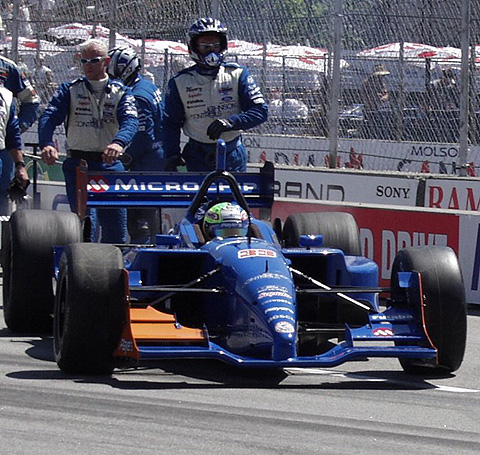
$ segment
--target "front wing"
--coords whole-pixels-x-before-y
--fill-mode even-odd
[[[421,347],[426,338],[415,314],[407,310],[388,309],[384,312],[371,315],[369,324],[359,328],[345,327],[345,340],[323,354],[313,356],[295,357],[280,361],[248,357],[232,353],[210,340],[206,328],[200,329],[187,328],[178,324],[173,315],[164,313],[151,307],[144,309],[130,308],[130,319],[125,329],[115,355],[118,359],[145,360],[176,359],[215,359],[238,367],[261,368],[312,367],[333,367],[352,360],[378,357],[427,359],[435,361],[438,351],[433,347]]]

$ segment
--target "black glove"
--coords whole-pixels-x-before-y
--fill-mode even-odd
[[[21,204],[26,200],[27,196],[27,189],[30,182],[24,187],[21,182],[18,178],[14,178],[11,182],[8,189],[8,193],[11,200],[17,204]]]
[[[164,169],[166,171],[177,171],[177,167],[180,166],[184,166],[185,164],[184,160],[183,159],[180,155],[175,155],[177,156],[173,156],[166,159]]]
[[[118,159],[124,166],[125,170],[129,170],[133,160],[132,159],[131,155],[130,155],[127,153],[122,153]]]
[[[208,126],[207,133],[208,137],[212,140],[216,140],[220,137],[222,133],[233,130],[233,124],[229,120],[223,119],[216,119]]]

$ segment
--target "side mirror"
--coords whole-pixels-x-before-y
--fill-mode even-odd
[[[301,235],[299,239],[299,246],[302,247],[310,248],[321,247],[323,243],[323,236],[321,235]]]

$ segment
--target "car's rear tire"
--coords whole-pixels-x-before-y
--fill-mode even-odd
[[[409,248],[399,251],[394,260],[391,283],[393,291],[398,290],[398,272],[404,271],[408,272],[413,271],[421,273],[422,287],[424,299],[424,313],[426,329],[430,339],[438,351],[437,362],[435,363],[413,359],[401,359],[400,363],[406,372],[414,374],[426,374],[439,375],[452,372],[459,368],[463,360],[466,344],[467,322],[467,310],[464,285],[458,259],[454,251],[450,247],[427,246],[419,248]],[[422,309],[417,307],[419,320],[421,320]]]
[[[110,374],[114,367],[114,352],[119,342],[126,317],[125,284],[123,256],[119,248],[112,245],[89,243],[79,243],[66,247],[61,259],[60,271],[55,300],[54,321],[54,349],[56,362],[63,372],[78,374]]]
[[[59,212],[44,210],[18,210],[13,212],[9,222],[2,224],[2,252],[4,316],[7,327],[14,332],[51,332],[54,296],[52,282],[54,270],[54,261],[53,246],[62,246],[81,241],[81,224],[77,215],[70,212]]]
[[[295,247],[299,245],[299,240],[301,235],[312,235],[321,234],[323,237],[323,246],[328,247],[341,249],[347,255],[353,255],[357,256],[361,255],[361,248],[359,230],[354,217],[350,213],[336,212],[313,212],[309,213],[299,213],[290,215],[285,222],[282,236],[284,241],[285,247]]]

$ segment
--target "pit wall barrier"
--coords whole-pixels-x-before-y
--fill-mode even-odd
[[[447,175],[399,173],[382,173],[359,170],[331,169],[314,169],[305,167],[275,166],[275,200],[272,216],[285,220],[289,214],[301,212],[324,211],[343,211],[351,213],[359,224],[364,254],[379,263],[381,284],[388,287],[392,263],[397,251],[408,246],[437,245],[448,245],[457,253],[462,269],[468,302],[480,304],[480,179],[475,177],[456,177]]]

